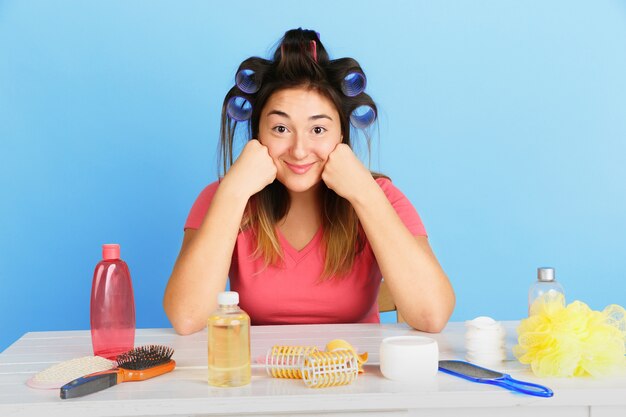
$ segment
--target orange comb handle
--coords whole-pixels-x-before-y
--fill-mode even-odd
[[[112,370],[95,373],[76,379],[61,387],[60,392],[61,399],[75,398],[106,389],[119,383],[130,381],[141,381],[172,371],[175,367],[175,360],[170,360],[163,364],[140,370],[133,370],[122,368],[117,368]]]
[[[124,382],[135,381],[141,381],[149,379],[169,372],[174,369],[176,364],[174,360],[170,360],[163,364],[148,368],[140,370],[132,370],[123,368],[119,368],[118,373],[118,383]]]

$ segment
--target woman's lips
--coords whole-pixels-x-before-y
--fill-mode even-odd
[[[307,172],[314,164],[314,163],[307,164],[303,165],[291,164],[287,162],[285,162],[285,163],[290,170],[297,174],[303,174]]]

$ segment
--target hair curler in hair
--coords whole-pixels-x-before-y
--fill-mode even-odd
[[[244,68],[239,71],[236,75],[236,84],[239,89],[243,92],[249,94],[253,94],[257,92],[260,88],[260,82],[257,82],[256,76],[254,70]]]
[[[350,116],[350,121],[353,126],[358,129],[365,129],[373,123],[376,118],[376,114],[374,110],[371,106],[367,105],[361,105],[353,110]]]
[[[341,89],[344,94],[349,97],[354,97],[358,95],[364,91],[366,87],[367,81],[365,75],[361,72],[355,71],[347,74],[343,79],[341,85]]]
[[[235,120],[240,122],[248,120],[251,116],[252,112],[252,106],[250,102],[245,98],[240,96],[233,96],[228,100],[227,107],[227,112],[229,117]]]

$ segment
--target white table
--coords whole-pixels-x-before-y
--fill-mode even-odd
[[[246,387],[229,389],[209,387],[207,383],[207,352],[206,331],[189,336],[177,336],[172,329],[137,329],[136,346],[147,344],[164,344],[174,348],[177,368],[172,372],[147,381],[121,384],[100,392],[76,399],[60,400],[58,390],[35,390],[25,386],[25,381],[36,373],[58,362],[92,354],[89,331],[35,332],[26,334],[0,354],[0,416],[117,416],[174,415],[179,416],[241,414],[270,415],[330,415],[351,413],[355,415],[513,416],[521,415],[544,416],[589,416],[598,417],[626,415],[626,376],[608,379],[577,378],[571,379],[538,379],[510,356],[497,370],[509,373],[516,378],[546,385],[554,390],[555,396],[548,399],[515,394],[502,388],[469,382],[440,372],[431,383],[412,385],[390,381],[381,376],[378,365],[380,340],[387,336],[421,334],[401,324],[345,324],[347,325],[261,326],[252,328],[252,359],[265,355],[268,348],[275,344],[316,345],[323,349],[327,342],[336,338],[346,339],[361,352],[369,351],[370,357],[364,373],[351,385],[320,389],[306,388],[301,380],[271,379],[262,369],[253,369],[252,383]],[[427,335],[438,340],[441,359],[464,359],[464,323],[450,323],[441,334]],[[505,322],[508,352],[515,341],[515,322]]]

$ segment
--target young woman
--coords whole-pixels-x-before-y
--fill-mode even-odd
[[[208,315],[217,307],[217,294],[224,290],[229,276],[231,289],[240,293],[240,306],[249,313],[253,324],[279,324],[379,322],[377,295],[382,276],[390,289],[397,307],[409,325],[419,330],[436,333],[444,327],[452,312],[455,300],[452,288],[430,247],[421,220],[410,202],[386,177],[372,174],[352,152],[351,129],[364,128],[375,119],[376,106],[365,92],[365,76],[357,62],[349,58],[330,60],[316,32],[298,29],[286,32],[272,59],[250,58],[242,63],[237,73],[237,83],[225,97],[222,115],[221,143],[225,175],[202,191],[188,215],[182,247],[165,292],[164,308],[175,330],[184,335],[204,329]],[[238,124],[248,125],[247,143],[233,164],[233,144]]]

